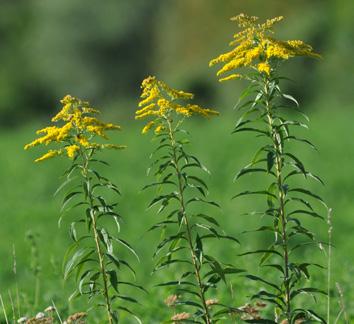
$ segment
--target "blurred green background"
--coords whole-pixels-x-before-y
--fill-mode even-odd
[[[0,5],[0,145],[2,153],[0,160],[1,185],[0,190],[0,293],[8,306],[17,284],[22,298],[32,305],[35,282],[31,267],[31,246],[25,236],[30,231],[37,234],[41,281],[39,304],[35,306],[23,306],[27,313],[41,310],[53,300],[67,313],[82,309],[83,305],[65,302],[71,291],[71,283],[63,283],[61,277],[61,259],[69,243],[65,224],[59,230],[57,224],[60,201],[52,198],[67,161],[60,160],[36,165],[32,161],[41,151],[23,152],[23,145],[33,139],[35,130],[47,124],[50,116],[60,107],[59,99],[68,93],[87,100],[104,111],[103,119],[122,124],[123,132],[112,136],[112,141],[130,146],[126,151],[109,153],[107,157],[113,166],[105,171],[123,190],[120,209],[127,220],[122,230],[142,255],[142,263],[139,267],[138,281],[150,288],[153,297],[142,297],[141,313],[147,323],[157,323],[169,313],[162,305],[168,292],[151,288],[158,281],[149,275],[152,265],[152,247],[159,234],[143,234],[158,217],[145,209],[152,193],[138,193],[149,180],[144,176],[152,146],[148,137],[140,136],[141,123],[133,120],[141,79],[150,74],[155,74],[172,86],[196,93],[196,102],[221,110],[221,116],[211,121],[189,121],[186,126],[192,133],[191,150],[197,153],[213,173],[209,180],[212,197],[222,204],[222,212],[217,212],[225,225],[236,235],[260,221],[244,219],[241,214],[254,206],[248,201],[230,201],[232,194],[246,188],[248,183],[232,184],[233,173],[249,160],[254,150],[245,136],[229,136],[237,114],[231,109],[245,84],[241,82],[217,83],[214,69],[207,68],[209,60],[225,50],[237,26],[227,19],[241,12],[266,18],[282,15],[287,19],[276,28],[280,37],[288,39],[303,39],[323,55],[323,60],[295,59],[284,66],[283,73],[296,82],[283,84],[300,101],[302,109],[311,116],[309,136],[319,148],[319,152],[310,152],[299,145],[297,150],[310,169],[322,175],[327,185],[318,190],[333,209],[335,249],[333,263],[333,317],[339,309],[335,281],[342,285],[347,313],[354,317],[353,253],[354,237],[353,171],[354,147],[352,138],[354,113],[353,95],[354,73],[354,2],[350,0],[245,1],[183,0],[132,0],[78,1],[1,0]],[[241,236],[243,246],[239,249],[219,247],[221,254],[244,266],[255,261],[236,258],[236,254],[260,243],[262,238],[256,236],[250,241]],[[236,279],[238,289],[234,301],[238,306],[246,301],[240,296],[250,294],[251,284]],[[316,224],[321,239],[326,240],[326,224]],[[324,274],[314,275],[314,281],[321,284],[325,282]],[[324,313],[326,300],[320,298],[317,308]],[[16,276],[13,271],[13,249],[16,253]],[[308,252],[309,259],[321,256]]]

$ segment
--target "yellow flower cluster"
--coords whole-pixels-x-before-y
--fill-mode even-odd
[[[139,105],[140,109],[136,111],[135,119],[140,119],[152,116],[154,119],[146,124],[142,131],[143,134],[147,133],[151,128],[154,128],[155,133],[160,133],[164,128],[164,120],[168,119],[173,112],[184,117],[189,117],[193,115],[200,115],[204,117],[208,117],[220,114],[216,111],[211,109],[207,109],[195,104],[183,104],[182,101],[193,99],[194,94],[170,88],[167,84],[162,81],[158,80],[153,76],[148,76],[142,83],[141,87],[142,89],[141,100],[138,105]]]
[[[115,148],[117,149],[124,148],[124,146],[109,144],[99,144],[91,141],[96,135],[107,139],[106,131],[111,130],[119,130],[120,126],[115,125],[111,123],[104,123],[95,117],[99,112],[97,109],[91,108],[89,103],[68,95],[61,100],[63,106],[58,114],[52,118],[52,122],[64,122],[63,126],[51,126],[38,130],[36,133],[41,136],[25,146],[25,150],[40,145],[48,145],[52,143],[57,143],[60,147],[55,150],[50,150],[45,154],[34,161],[37,162],[43,161],[59,155],[66,154],[70,159],[74,159],[81,149],[94,149]]]
[[[210,61],[209,66],[212,66],[216,64],[223,63],[223,67],[217,72],[218,76],[237,69],[245,67],[249,67],[267,75],[271,74],[273,65],[278,61],[287,60],[292,57],[299,56],[307,56],[317,58],[321,56],[314,52],[311,46],[299,40],[281,41],[270,36],[274,33],[272,29],[275,24],[281,21],[283,17],[277,17],[268,20],[263,24],[258,23],[258,17],[241,14],[230,19],[236,21],[238,25],[242,30],[234,35],[230,45],[234,48],[230,51],[220,55],[216,58]],[[234,73],[233,74],[220,78],[219,81],[226,81],[243,77],[242,74]]]

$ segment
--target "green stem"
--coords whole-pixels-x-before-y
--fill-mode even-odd
[[[40,280],[38,275],[37,273],[35,280],[35,292],[34,307],[36,308],[38,306],[40,293]]]
[[[206,324],[211,324],[212,321],[206,301],[202,280],[201,281],[200,267],[198,263],[197,257],[194,250],[193,243],[192,232],[190,224],[187,216],[185,204],[184,199],[184,192],[183,187],[182,176],[179,168],[176,150],[176,142],[174,136],[174,132],[170,121],[167,117],[166,119],[168,126],[169,136],[173,151],[173,157],[172,157],[175,168],[177,174],[178,182],[178,189],[180,198],[181,210],[185,224],[187,233],[187,239],[189,246],[191,254],[192,263],[194,268],[195,275],[200,292],[201,301],[204,309],[205,315],[205,320]]]
[[[271,136],[273,146],[275,153],[275,163],[277,183],[278,188],[279,208],[279,216],[281,223],[281,232],[284,261],[284,281],[285,295],[286,313],[286,317],[290,324],[291,314],[291,307],[290,296],[291,290],[290,286],[289,263],[288,238],[287,235],[287,219],[285,211],[285,198],[286,194],[284,190],[282,172],[283,164],[282,159],[283,147],[280,139],[280,135],[278,131],[274,126],[274,122],[272,112],[272,107],[270,95],[269,90],[269,79],[266,79],[264,87],[265,95],[266,95],[265,102],[266,109],[267,115],[267,120],[269,129]]]
[[[100,271],[102,276],[103,284],[103,294],[105,299],[108,322],[109,324],[113,324],[112,310],[109,296],[108,285],[108,279],[105,267],[104,258],[101,248],[97,226],[97,219],[93,211],[94,204],[94,200],[91,185],[90,179],[88,175],[88,169],[90,158],[85,153],[81,152],[81,155],[84,161],[83,166],[83,175],[85,183],[87,190],[87,196],[90,208],[90,215],[92,223],[92,227],[97,255],[98,255]]]
[[[332,232],[333,228],[332,223],[332,209],[330,209],[329,208],[327,217],[328,231],[328,242],[327,271],[327,324],[330,324],[330,316],[331,306],[330,308],[331,300],[331,294],[330,296],[331,290],[331,268],[332,248]]]

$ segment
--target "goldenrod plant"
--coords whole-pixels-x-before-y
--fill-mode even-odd
[[[316,211],[323,202],[319,196],[303,186],[297,178],[312,179],[321,183],[321,179],[308,171],[290,145],[294,142],[300,142],[313,148],[311,142],[298,136],[295,129],[300,127],[307,128],[307,117],[298,110],[298,102],[290,95],[284,93],[280,86],[284,79],[279,72],[280,65],[291,58],[301,56],[319,59],[320,55],[314,52],[311,46],[299,40],[282,41],[274,38],[273,26],[284,18],[278,17],[260,23],[257,17],[241,14],[231,19],[236,22],[241,30],[234,35],[230,45],[232,49],[212,60],[209,65],[222,64],[221,68],[217,73],[221,82],[238,79],[246,79],[250,84],[240,97],[237,107],[242,114],[236,123],[233,133],[251,132],[257,136],[261,145],[251,162],[237,173],[235,180],[247,175],[263,173],[265,177],[259,182],[260,188],[252,189],[238,193],[234,198],[263,195],[267,202],[267,209],[260,213],[251,214],[262,214],[263,225],[255,231],[270,233],[273,238],[271,245],[261,249],[244,253],[260,255],[259,264],[266,269],[260,277],[249,273],[248,278],[259,282],[262,289],[251,297],[274,305],[275,316],[268,323],[297,323],[301,321],[326,321],[309,306],[297,308],[297,299],[306,294],[326,294],[321,290],[307,285],[311,268],[321,266],[296,257],[299,249],[305,249],[311,245],[318,245],[315,234],[305,226],[303,217],[312,217],[320,220],[324,218]],[[289,107],[291,112],[300,112],[299,118],[291,119],[287,113]],[[270,182],[270,187],[262,187],[267,177]]]
[[[142,83],[142,91],[139,109],[136,113],[136,119],[150,119],[143,129],[141,133],[154,132],[154,139],[157,145],[152,155],[153,161],[151,169],[157,180],[143,188],[156,188],[157,196],[149,203],[149,208],[159,206],[157,213],[164,215],[161,221],[152,226],[151,230],[160,229],[162,236],[154,254],[156,261],[154,272],[168,269],[171,280],[157,285],[170,288],[171,294],[165,301],[168,306],[174,309],[175,313],[171,318],[171,322],[215,323],[222,318],[227,317],[232,310],[217,300],[217,286],[219,282],[226,282],[226,275],[242,271],[230,265],[226,265],[210,254],[206,242],[211,239],[238,241],[221,230],[217,221],[213,215],[200,210],[201,204],[212,207],[218,207],[217,203],[207,200],[208,186],[199,173],[207,171],[197,157],[187,152],[185,147],[188,142],[188,134],[182,127],[184,120],[192,116],[212,117],[218,115],[217,111],[194,104],[187,102],[193,98],[193,94],[173,89],[155,77],[149,76]]]
[[[141,289],[141,287],[123,279],[121,273],[124,268],[128,269],[134,276],[134,271],[130,264],[117,253],[118,245],[126,248],[137,257],[133,248],[119,235],[121,216],[116,210],[117,203],[108,201],[107,196],[120,193],[116,185],[100,174],[97,168],[98,164],[108,165],[105,161],[101,160],[96,157],[100,151],[107,149],[122,149],[126,146],[111,144],[103,144],[96,142],[97,138],[108,139],[107,131],[121,129],[118,125],[103,122],[97,118],[99,111],[91,107],[89,103],[68,95],[61,100],[63,107],[57,115],[52,118],[52,122],[61,124],[47,127],[36,131],[41,136],[25,146],[25,150],[40,145],[55,145],[55,147],[34,161],[39,162],[58,156],[64,156],[70,159],[70,165],[66,171],[64,183],[58,188],[57,192],[67,190],[62,205],[62,211],[66,213],[71,208],[82,208],[81,215],[72,219],[69,231],[73,243],[68,250],[64,258],[64,278],[74,273],[78,286],[72,297],[87,295],[90,300],[98,296],[98,306],[105,307],[106,317],[106,323],[118,323],[121,311],[127,313],[140,322],[137,316],[128,308],[127,303],[138,303],[135,299],[122,293],[122,286],[127,285]]]

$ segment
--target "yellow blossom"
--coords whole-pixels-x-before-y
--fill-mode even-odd
[[[174,113],[185,117],[189,117],[193,115],[200,115],[206,117],[216,115],[219,113],[210,109],[206,109],[197,105],[185,104],[184,101],[193,99],[194,95],[191,93],[180,90],[177,90],[170,87],[164,82],[159,80],[155,77],[149,75],[142,83],[141,87],[142,89],[141,100],[138,105],[140,109],[136,110],[135,117],[137,119],[142,119],[147,117],[151,117],[154,119],[145,125],[142,131],[143,134],[147,133],[155,125],[155,133],[161,132],[164,128],[162,122],[170,117]]]
[[[76,135],[75,141],[79,143],[80,145],[84,147],[88,147],[90,144],[87,138],[88,137],[86,137],[82,135],[78,135],[77,137]]]
[[[238,79],[242,78],[242,75],[240,74],[232,74],[226,77],[222,78],[221,79],[220,77],[219,82],[230,81],[228,80]]]
[[[257,68],[259,72],[263,72],[267,74],[268,75],[270,75],[271,68],[269,64],[264,62],[262,62],[258,64]]]
[[[62,154],[61,150],[50,150],[39,158],[36,159],[35,162],[39,162],[52,158],[61,154]]]
[[[162,131],[166,128],[162,125],[158,125],[155,129],[154,132],[157,134],[161,133],[161,131]]]
[[[223,65],[217,73],[217,76],[242,68],[251,68],[265,74],[270,75],[272,71],[272,66],[276,61],[287,60],[293,57],[300,56],[307,56],[317,58],[321,56],[314,52],[311,46],[299,40],[281,41],[270,36],[274,33],[273,28],[274,24],[280,22],[283,18],[282,16],[269,19],[264,23],[258,23],[258,17],[241,14],[230,19],[235,21],[242,30],[233,35],[234,40],[229,43],[234,48],[230,51],[220,55],[216,58],[210,61],[209,66],[222,63]],[[239,74],[234,73],[228,76],[220,78],[219,81],[226,81],[239,78]]]
[[[60,101],[63,105],[60,111],[52,118],[52,122],[61,123],[61,126],[52,125],[39,130],[35,133],[42,135],[30,143],[25,145],[24,149],[28,149],[38,145],[47,145],[54,143],[61,145],[69,158],[74,158],[77,151],[82,147],[86,149],[121,148],[123,147],[110,144],[98,144],[91,141],[96,135],[107,139],[106,131],[115,130],[119,130],[120,126],[110,123],[104,123],[95,116],[100,112],[96,109],[92,108],[89,103],[68,95]],[[35,161],[42,161],[55,156],[62,154],[63,150],[50,151]]]
[[[102,149],[118,149],[116,150],[124,149],[128,146],[124,145],[120,145],[112,144],[101,144],[100,147]]]
[[[65,147],[66,151],[68,157],[72,159],[75,157],[76,152],[80,150],[80,147],[79,146],[74,144],[75,145],[72,145]]]
[[[142,134],[145,134],[146,133],[152,128],[155,123],[154,121],[150,121],[149,123],[145,125],[142,131]]]

